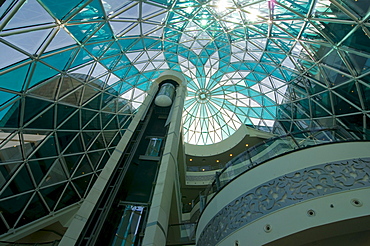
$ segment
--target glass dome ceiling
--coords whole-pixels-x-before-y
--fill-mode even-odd
[[[339,125],[361,132],[370,129],[370,59],[370,2],[363,0],[242,0],[196,1],[155,0],[137,1],[107,0],[61,1],[49,0],[8,0],[0,2],[0,211],[0,233],[4,233],[65,208],[83,199],[114,149],[136,111],[142,103],[151,84],[163,71],[174,70],[183,73],[188,81],[188,93],[185,103],[183,123],[186,142],[200,145],[216,143],[230,136],[243,124],[258,129],[278,134],[316,127]]]
[[[175,1],[171,0],[135,1],[99,0],[57,3],[50,0],[40,1],[30,0],[26,1],[6,1],[1,7],[0,45],[2,56],[0,77],[2,105],[18,100],[21,93],[26,94],[41,83],[48,83],[48,79],[59,74],[81,73],[100,79],[104,84],[100,92],[115,90],[114,96],[129,100],[134,108],[138,108],[144,99],[151,82],[164,70],[172,69],[182,72],[188,80],[188,95],[186,99],[184,114],[184,127],[185,141],[194,144],[211,144],[225,139],[243,124],[267,131],[274,131],[277,116],[292,117],[290,113],[279,112],[278,106],[299,98],[311,99],[313,92],[337,85],[337,77],[342,76],[341,82],[358,89],[362,86],[367,93],[368,51],[369,4],[363,1],[325,0],[263,0]],[[330,105],[317,101],[305,112],[297,112],[305,118],[312,119],[312,106],[331,115],[337,115],[333,108],[333,97],[340,97],[341,89],[329,91]],[[348,100],[355,110],[363,111],[358,90],[353,96],[358,101]]]

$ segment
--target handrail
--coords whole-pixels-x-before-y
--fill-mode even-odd
[[[359,135],[359,132],[338,127],[331,128],[308,130],[294,133],[290,133],[285,135],[272,138],[264,141],[241,153],[228,162],[220,172],[217,172],[213,181],[200,195],[201,206],[200,210],[201,212],[208,203],[213,194],[221,189],[238,176],[275,157],[283,155],[296,150],[318,145],[337,142],[360,141]],[[369,135],[362,139],[370,139]]]

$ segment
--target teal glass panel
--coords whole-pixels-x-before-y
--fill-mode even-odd
[[[68,31],[75,37],[75,39],[81,42],[86,41],[96,30],[102,26],[102,24],[100,23],[86,23],[88,24],[83,24],[67,26]]]
[[[72,18],[73,21],[82,20],[80,21],[85,21],[94,19],[103,19],[104,15],[104,10],[103,10],[101,2],[98,0],[93,0],[88,4],[83,7],[79,12],[79,13]]]
[[[54,55],[42,58],[41,60],[53,67],[57,69],[62,71],[66,69],[67,66],[70,61],[74,56],[77,51],[77,49],[70,49],[68,50],[59,52]]]
[[[30,64],[28,64],[20,67],[7,72],[1,75],[0,76],[0,87],[11,90],[21,92],[24,87],[25,80],[29,72]]]
[[[85,45],[85,49],[90,52],[93,56],[98,57],[99,57],[109,48],[112,43],[113,42],[100,42],[98,43],[97,43]]]
[[[111,29],[109,25],[110,24],[106,24],[101,27],[100,27],[98,31],[93,34],[89,40],[89,42],[104,41],[108,40],[113,38],[113,34]]]
[[[82,64],[84,64],[88,62],[93,60],[93,59],[89,54],[87,51],[82,48],[81,47],[76,56],[75,57],[71,66],[69,67],[72,68],[73,68]]]
[[[16,96],[15,94],[3,91],[0,91],[0,107],[11,100],[15,98]]]
[[[85,0],[80,1],[70,0],[62,1],[46,0],[42,0],[42,2],[50,11],[53,15],[55,17],[58,19],[63,19],[67,17],[69,13],[73,12],[73,10],[78,9],[80,5],[87,1]]]
[[[37,84],[46,80],[58,74],[59,72],[50,67],[46,65],[41,62],[35,62],[33,68],[33,72],[32,76],[28,85],[28,88],[30,88]]]
[[[103,56],[104,57],[108,57],[114,55],[116,55],[122,53],[122,50],[120,45],[116,42],[115,42],[108,48],[110,49],[107,49]]]
[[[11,104],[5,108],[1,109],[0,114],[0,127],[5,128],[15,128],[19,127],[20,123],[19,125],[20,115],[19,116],[20,111],[20,100],[17,100],[17,101],[12,104]]]

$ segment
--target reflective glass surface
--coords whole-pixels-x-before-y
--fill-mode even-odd
[[[306,129],[339,125],[360,132],[367,132],[370,125],[370,88],[369,1],[337,0],[155,0],[139,1],[97,0],[65,1],[43,0],[7,0],[0,5],[0,176],[0,228],[1,234],[35,220],[28,211],[37,203],[42,202],[37,208],[41,217],[75,203],[84,197],[92,182],[118,142],[133,115],[141,105],[151,84],[165,70],[181,71],[186,77],[188,93],[185,102],[183,118],[184,139],[187,143],[202,145],[220,142],[228,137],[243,124],[279,135]],[[17,207],[7,206],[17,200]],[[28,186],[21,184],[19,180],[25,180]]]

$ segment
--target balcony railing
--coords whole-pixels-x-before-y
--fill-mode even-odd
[[[243,152],[228,162],[220,172],[216,172],[213,182],[203,191],[199,198],[201,212],[215,194],[215,193],[221,189],[238,176],[273,158],[301,149],[313,146],[331,143],[340,142],[360,141],[359,132],[355,132],[341,128],[324,128],[326,129],[321,129],[298,132],[276,137],[266,140],[259,144]],[[362,136],[362,139],[370,139],[370,136]]]

